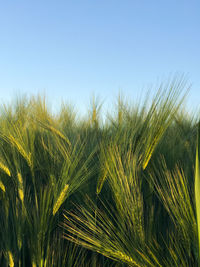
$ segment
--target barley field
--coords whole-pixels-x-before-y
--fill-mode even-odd
[[[64,267],[124,267],[128,266],[179,267],[200,266],[200,180],[199,161],[200,131],[197,114],[193,115],[185,111],[184,104],[187,92],[184,79],[174,79],[166,83],[161,84],[153,98],[149,101],[148,97],[141,103],[129,105],[120,97],[114,113],[109,115],[102,123],[100,107],[94,101],[87,118],[80,118],[69,106],[63,105],[56,115],[51,113],[46,104],[45,98],[40,97],[20,98],[11,104],[1,106],[0,117],[0,266],[5,267]]]

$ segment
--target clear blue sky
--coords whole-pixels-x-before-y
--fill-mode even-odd
[[[195,0],[114,0],[37,0],[21,0],[13,1],[8,0],[0,2],[0,101],[7,101],[18,93],[29,95],[40,92],[45,93],[52,104],[56,107],[60,105],[61,99],[74,103],[82,112],[90,102],[92,93],[101,98],[107,106],[114,102],[120,89],[125,96],[134,98],[140,95],[142,89],[156,83],[158,79],[166,78],[172,73],[178,72],[187,74],[188,82],[192,84],[189,100],[192,105],[197,105],[200,99],[200,0]]]

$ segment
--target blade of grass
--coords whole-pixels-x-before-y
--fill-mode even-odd
[[[200,266],[200,174],[199,161],[199,157],[200,133],[200,122],[198,125],[197,141],[196,150],[196,156],[195,173],[195,196],[196,210],[197,220],[198,238],[199,249],[198,262],[198,266]]]

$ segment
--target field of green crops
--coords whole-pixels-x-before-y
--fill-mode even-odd
[[[199,142],[198,114],[188,114],[184,107],[185,94],[187,90],[183,79],[175,79],[165,84],[161,84],[153,98],[137,104],[128,104],[120,98],[113,114],[108,115],[105,121],[101,121],[101,110],[95,100],[87,117],[80,119],[69,106],[63,106],[55,116],[48,109],[45,101],[42,97],[20,98],[11,104],[2,106],[0,112],[0,267],[21,267],[117,267],[136,266],[185,267],[200,266],[200,203]]]

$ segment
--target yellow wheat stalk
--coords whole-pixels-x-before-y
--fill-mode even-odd
[[[0,169],[4,171],[8,176],[11,176],[11,173],[7,166],[5,166],[1,161],[0,164]]]
[[[23,180],[21,175],[18,171],[17,176],[19,184],[19,185],[23,187]]]
[[[55,213],[57,212],[64,201],[69,185],[67,183],[64,188],[60,194],[56,202],[53,207],[53,215],[57,214]]]
[[[120,251],[115,250],[117,251],[110,250],[112,249],[105,248],[105,252],[107,252],[103,255],[109,256],[108,255],[112,257],[113,258],[118,259],[124,262],[126,262],[130,264],[134,264],[134,266],[141,267],[141,266],[137,264],[137,262],[133,260],[133,258],[125,254]],[[102,251],[99,251],[99,253],[102,253]]]
[[[62,134],[59,130],[55,128],[51,125],[48,125],[41,123],[44,128],[51,131],[53,133],[58,136],[67,143],[68,143],[69,146],[71,146],[71,144],[68,138]]]
[[[13,146],[15,146],[21,155],[25,158],[31,168],[32,165],[31,160],[31,153],[27,154],[26,152],[19,142],[11,135],[9,135],[10,142],[11,142]]]
[[[19,189],[18,191],[19,197],[22,202],[24,201],[24,193],[22,189]]]
[[[12,254],[9,250],[8,252],[9,266],[10,267],[14,267],[14,259]]]
[[[97,108],[93,107],[92,118],[92,123],[95,123],[97,119],[97,114],[96,109]]]
[[[147,166],[151,158],[156,146],[157,145],[160,138],[162,136],[163,130],[161,132],[160,130],[156,136],[155,136],[154,140],[150,144],[146,152],[145,153],[145,158],[143,164],[143,170],[146,169]]]
[[[24,198],[23,185],[23,180],[21,175],[18,171],[17,176],[19,187],[18,192],[20,200],[23,202]]]
[[[57,129],[52,126],[49,126],[49,130],[50,130],[60,137],[62,139],[68,143],[69,143],[69,140]]]
[[[3,185],[2,181],[0,181],[0,187],[3,192],[7,191],[5,189],[4,183]]]

